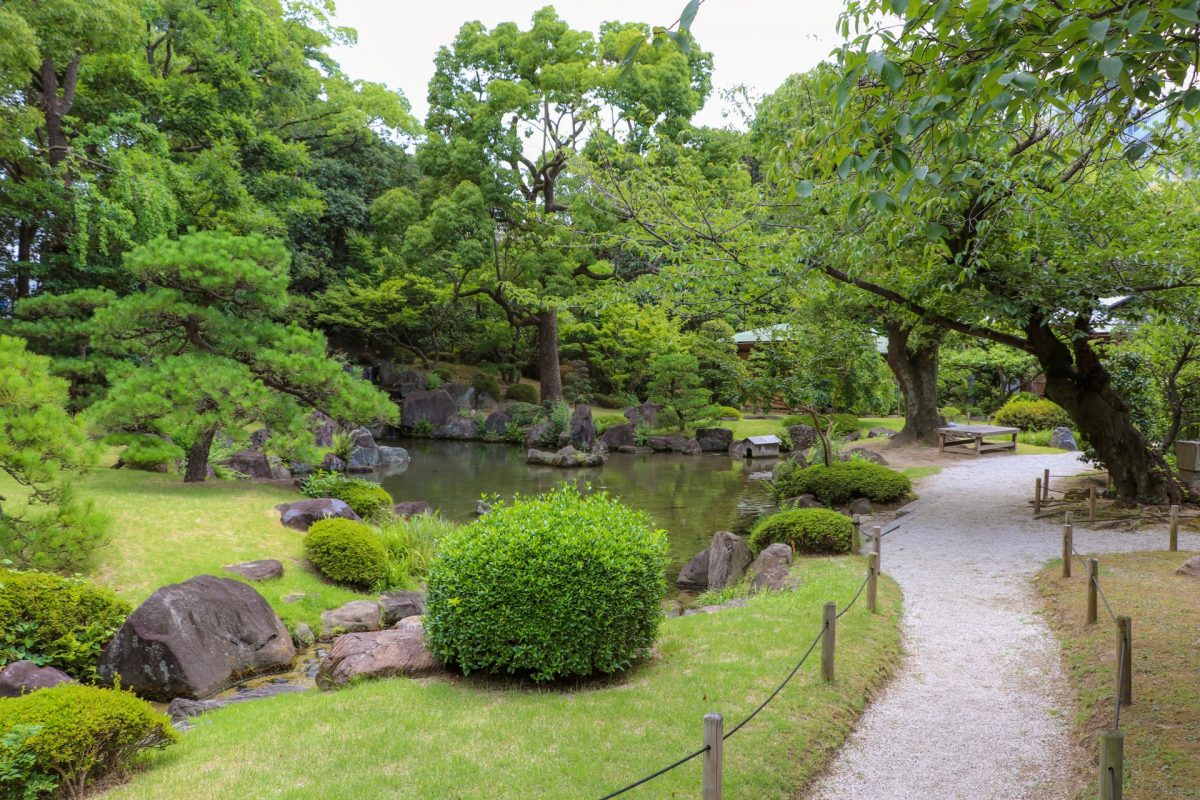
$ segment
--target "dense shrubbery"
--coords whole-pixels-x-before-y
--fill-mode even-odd
[[[527,427],[535,423],[543,413],[543,411],[540,406],[531,403],[521,402],[513,402],[505,408],[505,412],[510,418],[512,422],[523,427]]]
[[[335,472],[319,471],[308,478],[302,486],[302,492],[305,496],[315,498],[335,498],[343,501],[357,514],[364,519],[376,518],[389,512],[393,503],[392,497],[379,484],[359,478],[351,478]]]
[[[304,539],[305,556],[323,576],[334,582],[360,588],[369,588],[380,585],[385,581],[388,573],[388,562],[387,551],[379,535],[362,523],[338,518],[329,518],[313,523]]]
[[[907,476],[883,466],[864,461],[836,462],[829,466],[820,464],[804,468],[784,467],[775,478],[775,492],[784,498],[810,494],[823,504],[832,506],[846,503],[855,498],[863,497],[876,502],[888,502],[901,499],[911,491],[911,481]]]
[[[419,514],[408,519],[392,518],[379,526],[378,535],[386,551],[386,573],[380,588],[385,589],[417,588],[417,579],[425,575],[433,564],[438,542],[458,526],[434,514]]]
[[[428,579],[427,644],[435,654],[469,672],[477,670],[527,674],[535,681],[622,671],[650,649],[660,620],[667,554],[665,533],[654,528],[645,514],[625,507],[602,492],[585,496],[572,486],[564,485],[545,495],[496,504],[488,515],[446,537]]]
[[[593,404],[599,407],[609,409],[622,409],[634,403],[628,402],[628,398],[619,396],[599,393],[594,393],[591,395]]]
[[[779,542],[787,544],[799,553],[822,554],[846,553],[851,551],[853,536],[853,523],[848,517],[835,511],[824,509],[792,509],[773,514],[757,524],[751,533],[750,544],[758,552],[771,544]]]
[[[113,445],[126,445],[120,456],[120,464],[133,469],[153,471],[184,459],[185,455],[184,449],[174,442],[163,437],[141,434],[119,433],[106,437],[105,443]]]
[[[86,571],[94,563],[96,551],[107,541],[108,517],[96,509],[92,501],[76,501],[71,487],[65,486],[59,492],[58,506],[38,510],[18,518],[0,514],[0,559],[6,559],[14,568],[44,570],[69,575]]]
[[[79,679],[88,680],[94,677],[96,661],[102,648],[112,637],[131,611],[131,606],[110,591],[79,578],[65,578],[46,573],[0,570],[0,665],[23,659],[58,668]]]
[[[1072,427],[1072,422],[1066,411],[1051,401],[1043,398],[1029,399],[1025,396],[1011,398],[994,414],[993,421],[998,425],[1020,428],[1024,430],[1050,430],[1059,426]]]
[[[133,757],[142,749],[166,747],[178,738],[167,717],[129,692],[66,684],[0,702],[0,797],[33,800],[56,786],[61,795],[73,798],[84,797],[98,780],[124,772]]]
[[[483,372],[479,372],[472,378],[471,385],[478,394],[485,394],[495,400],[500,399],[501,395],[499,380],[493,375]]]
[[[740,410],[731,406],[719,406],[717,409],[717,417],[724,419],[741,419],[742,415]]]
[[[537,388],[530,384],[517,383],[508,387],[505,393],[505,399],[526,403],[535,404],[539,401]]]
[[[835,436],[844,436],[861,430],[862,424],[858,417],[852,414],[844,413],[837,413],[830,416],[832,424],[832,434]]]
[[[605,414],[599,414],[594,417],[593,423],[596,430],[597,434],[601,434],[606,430],[614,426],[622,424],[626,424],[630,421],[621,414],[616,414],[609,413]]]

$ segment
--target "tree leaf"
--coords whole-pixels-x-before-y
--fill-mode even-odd
[[[946,227],[936,222],[931,221],[926,223],[924,231],[925,237],[931,241],[939,241],[948,237],[950,231]]]
[[[853,170],[856,158],[854,154],[848,155],[842,160],[837,169],[839,176],[843,179],[848,179]]]
[[[1149,147],[1148,143],[1143,141],[1137,141],[1129,146],[1124,153],[1126,160],[1130,162],[1135,162],[1141,158]]]
[[[1098,65],[1099,72],[1108,80],[1116,80],[1122,72],[1123,64],[1121,57],[1117,56],[1108,56],[1099,60]]]
[[[1138,33],[1148,18],[1148,9],[1142,8],[1132,14],[1126,23],[1126,28],[1131,35]]]
[[[1182,101],[1183,107],[1187,110],[1193,110],[1198,106],[1200,106],[1200,89],[1193,88],[1188,90],[1183,96]]]
[[[801,180],[795,184],[795,193],[797,197],[802,199],[810,197],[813,193],[816,185],[810,180]]]
[[[1194,9],[1189,7],[1177,7],[1169,10],[1168,13],[1180,20],[1191,23],[1200,23],[1200,17]]]
[[[886,60],[882,66],[880,72],[881,77],[885,84],[894,92],[899,90],[903,84],[904,78],[903,74],[899,67],[892,61]]]
[[[902,173],[909,173],[911,170],[911,160],[907,153],[902,150],[897,148],[892,150],[891,155],[891,160],[894,167]]]
[[[690,42],[687,36],[682,33],[675,31],[667,31],[666,35],[684,54],[688,54],[690,51]]]
[[[646,41],[639,38],[632,45],[620,63],[622,74],[625,74],[631,67],[637,54]]]
[[[885,192],[874,190],[869,193],[868,198],[871,205],[879,212],[883,212],[895,206],[895,201]]]
[[[700,4],[700,0],[690,0],[684,8],[679,17],[679,30],[682,32],[688,32],[697,14]]]
[[[1089,25],[1088,32],[1088,37],[1090,41],[1097,43],[1104,43],[1110,25],[1110,21],[1107,17],[1094,22]]]

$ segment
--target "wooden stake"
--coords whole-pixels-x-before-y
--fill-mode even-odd
[[[825,602],[823,614],[825,629],[822,644],[822,676],[825,681],[830,682],[834,680],[834,672],[836,637],[836,626],[837,610],[835,601]]]
[[[1050,471],[1048,468],[1043,470],[1042,495],[1043,501],[1049,501],[1050,483]]]
[[[1087,562],[1088,581],[1087,582],[1087,624],[1093,624],[1097,622],[1097,613],[1098,609],[1097,605],[1098,565],[1098,560],[1094,558],[1090,558]]]
[[[1127,616],[1117,616],[1117,665],[1119,681],[1118,691],[1121,705],[1127,706],[1132,704],[1132,658],[1131,635],[1131,618]]]
[[[1069,509],[1065,511],[1064,524],[1073,524],[1073,511]]]
[[[704,757],[702,785],[702,800],[722,800],[723,772],[723,718],[721,714],[715,713],[707,713],[704,718],[704,743],[708,748]]]
[[[876,558],[876,565],[877,569],[881,568],[881,548],[882,530],[881,526],[873,526],[873,551]]]
[[[1064,578],[1070,578],[1072,573],[1073,525],[1067,524],[1062,527],[1062,574]]]
[[[867,606],[872,613],[878,613],[877,606],[878,555],[874,553],[869,553],[868,558]]]
[[[1172,504],[1170,508],[1169,539],[1169,550],[1173,552],[1178,551],[1178,530],[1179,524],[1180,506]]]
[[[1097,518],[1096,503],[1097,505],[1097,491],[1095,485],[1091,485],[1089,488],[1089,520],[1091,523],[1095,523]]]
[[[1105,731],[1100,734],[1099,775],[1099,790],[1097,796],[1099,800],[1122,800],[1123,792],[1123,731]]]
[[[1035,515],[1041,512],[1042,500],[1042,479],[1038,477],[1035,481],[1034,506],[1034,511]]]
[[[852,519],[853,531],[852,552],[857,553],[861,552],[861,517],[857,514],[853,514]]]

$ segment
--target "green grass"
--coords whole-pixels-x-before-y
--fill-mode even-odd
[[[340,691],[286,696],[234,706],[201,718],[180,744],[149,758],[149,768],[107,796],[115,800],[162,798],[458,798],[597,798],[701,746],[702,715],[713,710],[726,715],[726,731],[756,707],[788,673],[818,630],[824,600],[849,601],[862,580],[864,561],[856,557],[799,561],[805,583],[797,592],[756,596],[747,607],[664,621],[655,658],[609,683],[537,688],[478,678],[396,679],[360,683]],[[725,745],[725,796],[762,799],[794,797],[821,768],[848,733],[866,701],[890,672],[900,653],[898,587],[886,578],[880,586],[881,615],[871,615],[862,603],[838,622],[837,682],[827,685],[819,679],[819,650],[774,702]],[[698,759],[642,788],[639,797],[696,797],[701,783]]]
[[[942,471],[942,468],[937,466],[917,466],[900,470],[901,473],[914,481],[926,477],[938,474]]]

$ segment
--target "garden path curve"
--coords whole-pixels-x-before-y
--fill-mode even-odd
[[[1033,520],[1028,503],[1035,479],[1047,467],[1057,476],[1084,471],[1075,454],[1041,456],[1000,455],[965,459],[920,482],[920,498],[898,528],[883,539],[882,571],[898,581],[904,592],[903,629],[907,654],[892,681],[871,704],[848,741],[810,795],[813,800],[1019,800],[1060,800],[1072,796],[1073,703],[1061,664],[1059,645],[1036,610],[1032,576],[1061,550],[1060,528],[1047,520]],[[1166,534],[1093,532],[1076,523],[1075,542],[1080,553],[1162,549]],[[1180,549],[1200,549],[1200,534],[1181,534]]]

